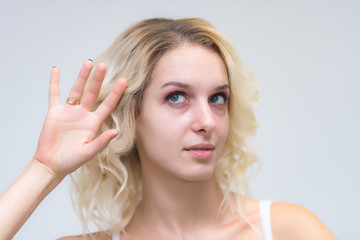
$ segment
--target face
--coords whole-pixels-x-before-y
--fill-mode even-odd
[[[142,109],[137,119],[136,141],[144,174],[148,171],[155,171],[163,176],[169,175],[186,180],[203,180],[212,176],[217,162],[220,157],[227,137],[229,124],[228,107],[228,99],[230,92],[226,68],[223,61],[219,55],[213,51],[201,46],[184,44],[164,54],[159,60],[154,68],[151,81],[144,93]]]

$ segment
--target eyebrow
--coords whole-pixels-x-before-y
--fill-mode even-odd
[[[228,84],[224,84],[224,85],[219,86],[214,89],[217,90],[221,90],[226,89],[230,89],[230,86]]]
[[[191,89],[191,86],[189,84],[178,82],[168,82],[161,86],[161,88],[163,88],[169,86],[175,86],[186,89]]]
[[[161,88],[163,88],[169,86],[175,86],[186,89],[191,89],[191,86],[189,84],[178,82],[168,82],[161,86]],[[228,84],[224,84],[224,85],[219,86],[215,88],[216,91],[226,89],[230,89],[230,86]]]

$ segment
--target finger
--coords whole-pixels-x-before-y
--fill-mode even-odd
[[[118,135],[118,133],[115,129],[111,129],[104,132],[99,136],[91,142],[90,142],[83,147],[85,147],[84,150],[87,154],[89,156],[94,156],[105,148],[110,142],[113,139]]]
[[[89,110],[91,109],[97,98],[102,85],[102,83],[104,79],[106,71],[106,67],[105,63],[99,63],[95,70],[95,72],[90,84],[85,93],[82,99],[81,104],[83,107]]]
[[[103,122],[106,118],[116,106],[125,90],[126,86],[126,79],[120,79],[116,84],[113,89],[97,109],[95,112],[97,115],[101,122]]]
[[[59,89],[59,70],[57,67],[53,67],[51,71],[50,77],[49,90],[49,108],[50,108],[56,105],[60,104]]]
[[[92,70],[93,64],[92,60],[88,59],[90,60],[85,61],[74,84],[72,87],[68,97],[70,99],[76,100],[80,100],[82,96],[84,89],[86,83]]]

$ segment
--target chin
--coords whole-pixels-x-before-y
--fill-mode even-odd
[[[190,181],[204,181],[209,179],[213,177],[214,172],[214,168],[212,166],[206,165],[208,166],[197,166],[183,174],[182,178],[185,180]]]

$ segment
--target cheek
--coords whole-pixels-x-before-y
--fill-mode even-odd
[[[164,150],[164,147],[168,146],[172,148],[175,147],[172,145],[178,146],[179,142],[181,125],[182,122],[170,115],[162,113],[158,111],[153,113],[155,114],[151,114],[151,118],[142,118],[138,125],[137,130],[137,139],[142,143],[145,150],[148,151],[157,151],[160,149]],[[145,115],[149,117],[149,114]]]
[[[221,138],[223,142],[225,142],[227,138],[229,129],[229,117],[227,113],[226,116],[223,118],[219,120],[218,127],[218,134],[219,138]]]

